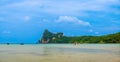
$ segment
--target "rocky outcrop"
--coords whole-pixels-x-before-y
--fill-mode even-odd
[[[120,43],[120,32],[112,34],[105,35],[101,36],[63,36],[63,33],[62,32],[54,33],[51,32],[47,30],[46,29],[43,33],[42,37],[39,41],[39,43],[45,43],[43,44],[50,43],[77,43],[75,42],[80,43],[102,43],[100,44],[107,43]]]
[[[43,33],[41,40],[40,39],[39,43],[46,43],[44,44],[49,43],[56,43],[56,39],[59,38],[63,37],[63,33],[59,32],[60,33],[53,33],[49,31],[46,29]]]

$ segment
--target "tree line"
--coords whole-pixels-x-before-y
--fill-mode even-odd
[[[83,44],[81,43],[102,43],[100,44],[109,43],[120,43],[120,32],[114,34],[110,34],[101,36],[64,36],[62,32],[57,33],[53,33],[47,30],[45,30],[41,39],[40,41],[39,39],[39,43],[44,43],[45,41],[49,41],[46,43],[75,43],[75,42]]]

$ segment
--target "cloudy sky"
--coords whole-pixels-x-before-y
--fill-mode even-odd
[[[120,0],[0,0],[0,43],[10,42],[13,43],[22,43],[20,42],[29,43],[34,43],[39,39],[40,39],[45,28],[55,33],[58,32],[63,32],[65,36],[66,35],[69,36],[73,36],[92,35],[104,35],[112,33],[120,32]]]

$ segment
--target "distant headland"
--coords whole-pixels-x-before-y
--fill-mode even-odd
[[[46,29],[43,33],[42,38],[37,42],[40,43],[46,44],[49,43],[82,43],[80,44],[85,43],[98,43],[102,44],[107,43],[120,43],[120,32],[114,34],[110,34],[102,36],[63,36],[65,35],[61,32],[55,33],[53,33]]]

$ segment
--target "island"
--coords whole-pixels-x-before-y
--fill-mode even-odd
[[[38,43],[42,44],[40,43],[44,44],[53,43],[81,43],[79,44],[88,43],[98,43],[102,44],[107,43],[120,43],[120,32],[112,34],[105,35],[101,36],[63,36],[65,35],[61,32],[55,33],[53,33],[46,29],[43,33],[42,37],[39,41],[38,39]]]

